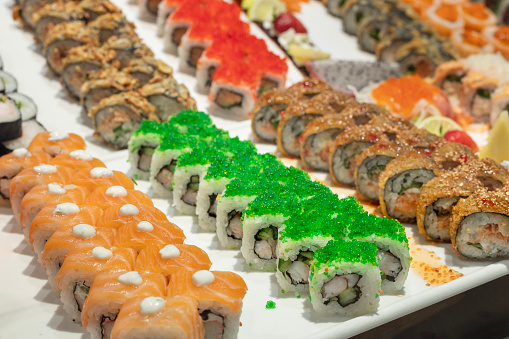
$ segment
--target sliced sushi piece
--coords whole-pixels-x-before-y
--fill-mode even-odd
[[[82,0],[79,4],[85,11],[87,14],[86,19],[87,23],[94,21],[100,16],[106,14],[117,13],[121,13],[121,10],[111,2],[108,0]]]
[[[139,18],[142,20],[151,22],[155,22],[157,18],[159,6],[162,1],[160,0],[143,0],[138,3],[139,13]]]
[[[374,244],[355,241],[343,241],[339,240],[329,242],[326,246],[316,251],[313,257],[309,277],[310,300],[314,310],[320,315],[333,316],[357,316],[375,312],[379,304],[380,275],[377,254],[377,248]]]
[[[180,339],[189,338],[203,338],[205,332],[202,320],[198,312],[197,305],[197,301],[187,297],[181,296],[176,296],[172,298],[148,297],[140,297],[127,300],[121,309],[111,333],[111,339],[127,338],[125,339],[138,338],[141,336],[164,338],[176,338]]]
[[[497,120],[501,112],[505,110],[508,110],[509,106],[509,86],[502,86],[504,87],[499,87],[493,92],[492,97],[492,103],[490,117],[490,123],[492,127]]]
[[[327,11],[329,13],[334,16],[341,18],[342,16],[343,9],[347,1],[345,0],[325,0],[324,3],[326,3]]]
[[[46,129],[38,122],[34,119],[22,122],[22,136],[18,138],[0,143],[0,155],[8,154],[19,148],[27,148],[36,135],[40,133],[46,132]]]
[[[384,4],[387,8],[387,4],[382,1],[353,0],[352,0],[348,0],[345,4],[342,11],[343,25],[343,31],[351,35],[357,35],[358,29],[362,22],[368,18],[381,11],[386,13],[390,10],[382,8]]]
[[[29,144],[28,149],[30,152],[43,151],[54,157],[60,154],[66,154],[76,150],[83,150],[86,148],[86,144],[82,137],[74,133],[69,133],[57,130],[55,131],[39,133],[35,136]]]
[[[116,51],[115,64],[121,69],[127,66],[131,60],[146,57],[154,57],[153,52],[144,44],[140,38],[134,35],[121,36],[116,35],[112,36],[101,45],[105,49],[112,50]]]
[[[186,244],[150,244],[141,250],[137,258],[135,267],[138,272],[154,272],[161,273],[169,279],[171,279],[172,274],[180,270],[188,270],[192,272],[200,270],[209,270],[212,264],[206,252],[194,245]]]
[[[449,99],[454,106],[459,106],[461,95],[462,97],[463,86],[462,82],[467,73],[466,65],[460,61],[449,61],[444,63],[437,67],[433,76],[430,80],[432,84],[442,89]]]
[[[22,115],[20,109],[17,104],[16,101],[5,95],[0,94],[0,142],[11,140],[18,138],[22,135]]]
[[[81,313],[83,306],[95,277],[100,271],[108,269],[113,269],[129,271],[133,270],[137,253],[133,249],[98,246],[84,244],[82,245],[76,245],[70,250],[65,259],[55,278],[55,285],[60,294],[60,298],[67,313],[74,322],[81,324]]]
[[[17,80],[9,73],[0,70],[0,82],[3,83],[3,88],[0,88],[0,94],[9,94],[17,91]]]
[[[114,50],[101,49],[90,45],[84,45],[69,49],[67,56],[62,61],[62,65],[63,65],[61,74],[63,86],[73,98],[80,99],[82,95],[81,86],[87,81],[90,74],[98,72],[103,68],[104,68],[116,58],[116,54]]]
[[[51,28],[60,23],[67,21],[84,21],[87,15],[83,8],[77,3],[70,1],[65,2],[53,2],[45,6],[35,13],[32,18],[34,25],[35,36],[40,43],[43,43],[46,39]]]
[[[119,228],[128,223],[137,225],[144,220],[154,224],[158,224],[163,226],[166,225],[168,229],[176,229],[178,231],[176,226],[168,220],[167,216],[161,211],[155,207],[151,206],[143,205],[123,204],[125,205],[112,205],[105,209],[104,213],[99,222],[100,226],[115,228]]]
[[[398,15],[393,15],[389,16],[384,13],[379,13],[381,14],[371,16],[362,21],[359,26],[357,32],[357,39],[360,49],[361,49],[369,53],[375,54],[378,44],[386,33],[390,26],[395,25],[401,25],[401,20],[404,19],[397,16]]]
[[[78,245],[89,245],[107,247],[112,247],[116,231],[115,229],[94,226],[87,224],[79,223],[81,224],[63,224],[53,233],[44,246],[44,249],[40,255],[39,259],[46,271],[50,285],[58,297],[59,294],[55,286],[55,277],[63,263],[66,256],[72,248]]]
[[[464,22],[462,17],[460,14],[460,8],[454,4],[443,3],[435,2],[423,12],[423,19],[431,24],[436,30],[440,35],[448,37],[450,36],[452,32],[462,28],[464,26]]]
[[[131,136],[128,143],[129,155],[129,160],[133,173],[133,177],[137,180],[146,180],[149,178],[152,164],[153,155],[156,149],[161,143],[161,141],[165,132],[170,132],[166,127],[166,126],[155,121],[149,120],[143,120],[140,125],[140,126]]]
[[[123,69],[122,71],[129,74],[135,78],[139,81],[140,86],[144,86],[147,83],[154,78],[160,78],[172,77],[173,72],[172,68],[162,61],[158,59],[156,59],[149,57],[145,57],[141,59],[134,59],[129,62],[128,66]]]
[[[185,85],[177,83],[177,81],[171,77],[166,77],[160,81],[148,83],[139,90],[140,94],[146,98],[150,103],[156,107],[159,121],[166,121],[173,115],[175,115],[185,110],[196,110],[196,101],[191,97],[187,88]]]
[[[164,27],[167,20],[170,15],[182,4],[187,0],[164,0],[159,3],[156,22],[157,26],[157,36],[162,38],[164,31]]]
[[[90,169],[97,167],[105,167],[106,165],[100,160],[94,157],[86,151],[82,150],[75,150],[68,153],[58,155],[51,160],[51,164],[56,165],[65,166],[73,168],[77,172],[83,169]]]
[[[40,259],[41,252],[45,249],[45,245],[49,238],[63,225],[72,225],[85,224],[93,226],[97,226],[99,220],[103,213],[102,209],[96,206],[86,205],[78,205],[71,203],[64,203],[60,204],[51,204],[47,205],[37,214],[32,223],[29,235],[29,241]]]
[[[0,156],[0,206],[10,206],[10,185],[11,179],[26,168],[35,166],[42,163],[50,163],[51,158],[46,152],[30,152],[25,148],[18,148],[7,154]]]
[[[37,107],[33,100],[28,96],[18,92],[9,93],[8,97],[15,101],[16,105],[19,109],[21,113],[22,121],[26,121],[31,119],[35,119],[37,114]]]
[[[466,29],[462,29],[452,33],[450,38],[452,43],[456,48],[461,57],[467,57],[473,54],[486,54],[493,53],[494,49],[493,45],[489,44],[486,38],[479,32],[472,30]]]
[[[35,24],[33,20],[33,15],[45,6],[53,2],[50,0],[25,0],[20,5],[20,10],[21,14],[20,17],[23,21],[29,28],[33,29],[35,28]]]
[[[490,120],[490,116],[492,109],[492,95],[498,86],[499,80],[475,71],[472,71],[467,74],[463,80],[463,90],[460,105],[463,110],[466,114],[471,116],[474,122],[483,123],[488,123]]]
[[[166,279],[159,273],[130,271],[114,269],[109,269],[98,272],[91,286],[87,297],[83,306],[81,317],[83,327],[91,334],[92,338],[111,338],[111,332],[119,312],[122,306],[127,300],[139,297],[164,297],[166,294]]]
[[[141,191],[128,189],[118,185],[114,185],[110,186],[99,186],[93,190],[86,200],[86,204],[95,205],[105,209],[105,206],[130,204],[137,205],[153,206],[153,202],[149,196]]]
[[[107,69],[103,69],[96,73],[91,74],[81,88],[81,104],[85,113],[87,113],[103,99],[118,93],[126,91],[136,91],[139,87],[138,80],[127,73],[120,71],[115,68],[109,68]]]
[[[282,58],[275,54],[269,51],[264,51],[250,55],[250,63],[260,71],[261,75],[261,80],[258,93],[258,97],[265,92],[274,88],[285,88],[286,76],[288,71],[288,67],[286,59]]]
[[[232,272],[222,271],[214,271],[202,270],[193,272],[186,270],[179,270],[172,275],[168,287],[168,297],[185,296],[197,301],[197,309],[202,319],[205,330],[205,337],[217,337],[222,335],[225,338],[233,338],[237,336],[240,323],[240,316],[242,305],[242,301],[247,291],[247,287],[242,277]]]
[[[107,40],[113,36],[122,37],[120,36],[135,37],[136,35],[135,28],[133,23],[129,22],[122,12],[116,13],[108,13],[100,16],[95,20],[87,25],[90,35],[93,40],[98,42],[100,45],[104,44]]]
[[[70,183],[80,186],[88,187],[92,190],[100,186],[110,186],[114,185],[123,187],[130,190],[134,189],[134,184],[132,180],[125,174],[123,172],[111,170],[107,168],[103,167],[96,167],[92,168],[84,168],[75,173]]]
[[[126,91],[106,98],[100,101],[98,105],[94,106],[88,113],[94,124],[95,131],[94,136],[114,148],[119,149],[127,148],[128,141],[134,131],[139,128],[141,121],[145,119],[159,121],[156,114],[157,110],[156,107],[149,103],[140,93],[132,91]]]

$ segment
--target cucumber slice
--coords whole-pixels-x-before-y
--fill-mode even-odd
[[[361,293],[360,287],[357,285],[350,288],[348,288],[340,294],[339,293],[338,300],[339,304],[343,307],[345,307],[358,301],[360,297]]]
[[[189,188],[193,190],[198,191],[199,185],[199,176],[197,175],[192,175],[190,179],[190,183],[188,185]]]
[[[269,227],[261,229],[255,236],[256,240],[276,240],[277,238],[277,230],[275,226],[269,226]]]
[[[152,156],[154,154],[155,150],[155,148],[149,147],[141,147],[142,153],[145,155]]]
[[[279,259],[278,266],[278,270],[285,275],[286,271],[290,268],[292,262],[291,260],[287,260]]]

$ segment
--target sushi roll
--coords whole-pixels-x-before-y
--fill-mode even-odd
[[[94,157],[86,151],[82,150],[75,150],[68,153],[62,154],[56,156],[51,160],[51,164],[56,165],[71,167],[77,172],[83,169],[90,169],[97,167],[105,167],[106,165],[100,160]]]
[[[70,1],[68,2],[54,2],[43,7],[33,15],[33,19],[35,35],[38,41],[41,43],[45,41],[51,28],[60,23],[67,21],[84,21],[87,15],[87,14],[79,4]]]
[[[468,71],[465,64],[461,61],[449,61],[444,63],[437,67],[432,78],[431,77],[430,82],[436,86],[441,88],[454,106],[459,106],[463,90],[463,85],[462,83]]]
[[[39,133],[35,136],[29,144],[28,149],[31,152],[43,151],[54,157],[61,154],[66,154],[76,150],[83,150],[86,148],[86,144],[82,137],[74,133],[69,133],[57,130],[55,131]]]
[[[460,14],[460,8],[454,4],[443,3],[435,2],[423,12],[423,19],[431,24],[436,30],[440,35],[448,37],[455,31],[461,29],[464,25],[463,17]]]
[[[22,115],[19,107],[17,106],[16,101],[5,95],[0,95],[0,142],[11,140],[18,138],[22,135]]]
[[[37,114],[37,107],[33,100],[28,96],[18,92],[8,94],[8,97],[15,101],[16,105],[20,109],[22,121],[26,121],[28,120],[35,119]]]
[[[126,204],[122,205],[121,204],[109,206],[104,210],[104,215],[102,215],[99,221],[99,224],[104,227],[117,228],[117,229],[127,224],[133,224],[137,226],[141,221],[147,221],[152,224],[157,224],[162,227],[175,230],[176,232],[181,234],[181,231],[172,223],[168,219],[165,213],[153,206],[143,205]]]
[[[141,121],[145,119],[159,121],[156,114],[157,110],[156,107],[149,103],[140,93],[132,91],[128,91],[119,93],[101,100],[98,105],[94,106],[88,113],[94,124],[95,131],[94,136],[114,148],[119,149],[127,148],[128,141],[134,131],[139,128]]]
[[[90,37],[100,45],[104,44],[107,40],[113,36],[124,37],[136,37],[136,34],[134,24],[128,21],[124,14],[120,12],[116,13],[108,13],[100,16],[95,20],[87,25],[89,31]]]
[[[326,246],[316,251],[312,261],[310,274],[309,295],[313,308],[318,314],[326,316],[357,316],[375,312],[379,304],[380,273],[378,267],[377,249],[374,244],[355,241],[343,241],[339,240],[329,242]]]
[[[490,122],[490,116],[492,108],[492,95],[499,85],[498,79],[492,77],[484,74],[472,71],[467,74],[463,80],[463,94],[461,98],[460,106],[467,115],[471,116],[474,122],[481,123],[486,123]]]
[[[205,334],[203,323],[197,309],[197,301],[187,297],[181,296],[176,296],[172,298],[148,297],[140,297],[127,300],[122,307],[117,317],[111,333],[111,338],[116,339],[123,338],[127,339],[136,338],[146,338],[155,337],[168,339],[203,338]]]
[[[121,186],[115,185],[110,186],[99,186],[92,191],[86,200],[87,204],[98,206],[102,208],[107,208],[106,206],[116,205],[135,204],[150,206],[153,206],[153,201],[148,195],[140,191],[136,190],[127,189]]]
[[[158,16],[158,10],[161,2],[164,2],[160,0],[143,0],[138,3],[139,12],[139,18],[142,20],[151,22],[155,22]]]
[[[87,113],[103,99],[121,92],[130,91],[136,91],[139,87],[138,80],[126,73],[120,71],[115,68],[110,68],[106,69],[103,69],[96,73],[91,74],[86,82],[82,85],[81,90],[82,95],[80,101],[85,113]]]
[[[170,132],[170,130],[165,128],[165,126],[155,121],[147,120],[143,120],[138,130],[135,131],[131,136],[128,143],[129,155],[129,162],[131,165],[133,173],[133,177],[137,180],[146,180],[149,178],[153,155],[156,149],[161,143],[161,141],[165,132]]]
[[[482,35],[482,33],[472,30],[465,29],[461,29],[452,33],[450,38],[452,43],[456,48],[461,57],[467,57],[473,54],[489,54],[494,52],[494,47],[490,44],[488,42],[485,36]]]
[[[59,270],[55,277],[55,285],[60,294],[60,298],[69,317],[76,323],[81,324],[81,313],[83,306],[96,275],[101,271],[108,269],[115,269],[129,271],[133,270],[137,252],[129,248],[121,248],[98,246],[84,244],[74,246],[67,255],[62,266]]]
[[[156,107],[159,120],[163,122],[168,120],[170,116],[175,115],[184,110],[196,110],[196,102],[190,95],[188,90],[185,85],[179,84],[171,77],[167,77],[159,81],[150,83],[145,85],[140,89],[139,93],[147,99],[149,103]]]
[[[194,245],[186,244],[153,244],[145,247],[140,251],[136,261],[135,267],[138,272],[152,272],[161,273],[169,279],[171,279],[172,274],[180,270],[188,270],[192,272],[200,270],[209,270],[212,264],[206,252]]]
[[[39,122],[34,119],[30,119],[32,120],[22,121],[22,136],[18,138],[4,142],[0,142],[0,155],[8,154],[19,148],[27,148],[36,135],[47,131]]]
[[[50,0],[27,0],[20,3],[20,19],[22,19],[23,23],[31,29],[35,29],[35,24],[33,18],[34,14],[40,10],[45,6],[53,2]]]
[[[111,170],[104,167],[95,167],[93,168],[84,168],[74,173],[71,182],[73,185],[88,187],[92,190],[100,186],[121,186],[127,189],[134,190],[134,184],[132,180],[125,174],[123,172]]]
[[[391,25],[401,25],[404,18],[392,14],[389,16],[385,13],[381,13],[377,15],[376,14],[363,20],[360,24],[357,31],[357,39],[360,49],[370,53],[375,54],[378,44],[385,34]]]
[[[86,18],[87,23],[94,21],[100,16],[106,14],[121,13],[121,10],[111,2],[108,0],[82,0],[79,4],[85,11],[87,15]]]
[[[509,106],[509,86],[502,86],[504,87],[499,87],[493,92],[492,99],[492,103],[490,115],[490,123],[492,127],[499,117],[501,112],[505,110],[508,110]]]
[[[140,59],[134,59],[129,62],[128,66],[123,69],[122,71],[129,74],[133,77],[137,79],[140,85],[143,86],[147,83],[154,78],[161,78],[172,77],[173,72],[172,68],[162,61],[160,60],[149,57],[145,57]]]
[[[170,15],[182,4],[187,0],[164,0],[160,1],[157,12],[157,17],[156,21],[157,27],[157,36],[162,38],[164,31],[164,27],[167,20]]]
[[[114,35],[116,36],[112,36],[102,44],[103,49],[112,50],[116,51],[115,63],[117,67],[121,69],[126,67],[131,60],[146,57],[154,57],[153,52],[144,44],[140,38],[134,35],[122,36]]]
[[[341,18],[342,16],[343,9],[347,1],[343,0],[325,0],[326,4],[327,12],[332,15]]]
[[[139,297],[164,297],[166,294],[166,279],[160,273],[129,271],[114,269],[109,269],[98,272],[91,286],[87,297],[85,301],[81,315],[83,327],[91,334],[92,338],[111,338],[111,332],[119,312],[122,306],[127,300]]]
[[[84,244],[89,245],[108,247],[112,247],[116,231],[115,229],[100,227],[96,227],[86,224],[62,224],[51,236],[46,243],[42,252],[39,258],[48,276],[48,281],[57,296],[58,292],[55,287],[55,277],[63,263],[66,256],[73,247]]]
[[[400,156],[388,163],[380,175],[379,180],[379,187],[380,193],[379,200],[381,209],[384,216],[397,219],[402,222],[414,223],[416,219],[416,208],[420,195],[420,190],[423,185],[436,176],[437,167],[429,152],[417,150],[413,150]]]
[[[4,94],[8,94],[16,92],[17,90],[18,85],[17,84],[17,80],[11,74],[4,71],[0,70],[0,95]]]
[[[383,6],[387,7],[386,3],[382,1],[353,0],[352,0],[348,0],[345,4],[342,11],[343,25],[343,29],[345,33],[352,35],[357,35],[358,29],[362,22],[368,18],[380,12],[388,13],[389,9]]]
[[[37,214],[32,223],[29,235],[29,242],[33,247],[39,258],[45,248],[45,244],[54,233],[63,225],[70,225],[74,226],[80,224],[85,224],[93,226],[97,226],[99,220],[103,213],[102,209],[96,206],[84,205],[78,205],[71,203],[64,203],[60,204],[51,204],[47,205]]]
[[[242,301],[247,291],[247,287],[242,277],[232,272],[202,270],[193,272],[186,270],[179,270],[173,274],[168,285],[168,297],[182,296],[189,297],[198,302],[198,311],[202,319],[206,337],[216,337],[222,335],[223,338],[236,338],[239,330]]]
[[[350,240],[355,240],[375,244],[377,248],[377,254],[380,273],[382,279],[381,288],[384,294],[394,293],[402,289],[409,273],[411,259],[409,253],[409,249],[408,240],[403,226],[396,220],[378,217],[373,215],[366,215],[365,218],[359,218],[356,224],[348,226],[347,237]]]
[[[88,45],[84,45],[69,49],[68,54],[62,61],[62,69],[61,76],[64,87],[73,98],[80,99],[83,94],[81,90],[83,84],[87,81],[90,74],[99,72],[100,70],[104,68],[116,58],[116,54],[114,50],[107,50]]]

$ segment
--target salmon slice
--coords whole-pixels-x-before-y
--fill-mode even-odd
[[[76,134],[59,131],[54,131],[52,132],[43,132],[34,137],[34,138],[28,147],[29,152],[42,151],[48,153],[52,157],[62,154],[68,153],[75,150],[82,150],[86,149],[86,144],[82,137]]]
[[[85,187],[72,185],[66,185],[55,183],[42,183],[33,187],[23,198],[21,202],[20,222],[25,234],[28,234],[34,218],[41,210],[45,206],[52,203],[58,204],[66,202],[71,202],[79,205],[83,204],[90,193],[89,189]]]
[[[161,273],[168,277],[178,270],[187,270],[191,271],[206,270],[210,269],[212,264],[206,252],[194,245],[186,244],[176,244],[168,245],[161,244],[157,245],[149,245],[140,251],[135,266],[136,270],[141,271],[148,271]]]
[[[51,164],[54,164],[62,166],[71,167],[77,171],[83,169],[91,169],[97,167],[106,167],[106,165],[100,160],[94,157],[84,150],[79,149],[70,152],[70,153],[61,154],[56,156],[52,159]]]
[[[96,276],[100,271],[108,269],[113,269],[129,271],[133,270],[137,254],[133,249],[127,248],[105,247],[86,244],[76,244],[69,252],[65,258],[64,262],[55,277],[55,287],[61,292],[60,296],[65,309],[75,323],[81,323],[81,311],[83,308],[84,302],[88,295],[89,290]]]
[[[121,205],[120,204],[111,206],[104,211],[104,214],[99,221],[100,225],[106,227],[119,228],[127,223],[132,223],[136,225],[142,221],[147,221],[153,223],[169,222],[167,216],[161,211],[155,207],[151,206],[127,204]]]
[[[81,170],[76,173],[73,178],[72,183],[78,186],[83,186],[90,187],[92,190],[100,186],[111,186],[118,185],[123,187],[127,189],[134,189],[134,184],[132,180],[125,174],[121,172],[108,169],[105,167],[97,167],[90,169],[86,168]]]
[[[46,242],[61,225],[71,225],[86,224],[94,226],[98,225],[98,222],[103,213],[102,209],[96,206],[86,205],[69,205],[67,206],[75,209],[64,213],[58,213],[62,208],[61,204],[56,204],[52,203],[44,207],[34,219],[29,234],[29,241],[33,246],[36,253],[40,256],[40,255],[44,249]]]
[[[126,338],[152,337],[154,338],[159,337],[180,339],[197,338],[204,338],[204,327],[197,310],[197,302],[190,298],[183,296],[177,296],[172,298],[166,297],[158,299],[156,303],[159,307],[154,309],[153,312],[148,312],[145,306],[150,303],[154,303],[154,299],[149,299],[142,297],[133,298],[125,302],[121,309],[114,326],[111,335],[111,339]]]
[[[142,192],[137,190],[126,189],[121,186],[99,186],[93,190],[92,194],[87,198],[87,204],[95,205],[100,207],[106,209],[113,205],[122,205],[127,204],[140,205],[153,206],[152,200],[149,196]]]
[[[46,152],[30,152],[23,148],[19,148],[10,153],[0,157],[0,206],[6,205],[10,206],[9,200],[10,198],[10,183],[11,179],[25,169],[31,167],[44,163],[50,163],[51,158]]]
[[[66,167],[45,164],[41,164],[36,166],[27,168],[22,171],[11,180],[10,187],[10,193],[11,207],[18,223],[20,221],[21,207],[21,203],[24,196],[36,185],[42,183],[50,183],[69,184],[74,173],[73,169]]]
[[[153,296],[162,297],[166,295],[166,286],[167,282],[164,275],[157,273],[129,271],[113,269],[100,271],[96,276],[84,304],[81,316],[83,326],[94,337],[101,337],[101,332],[103,338],[110,338],[112,328],[119,311],[123,304],[129,299],[136,297],[146,297]]]

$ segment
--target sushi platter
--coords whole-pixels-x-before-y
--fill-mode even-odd
[[[218,241],[216,234],[204,232],[198,227],[198,217],[181,215],[168,200],[155,198],[149,181],[137,180],[136,188],[153,198],[154,205],[166,214],[169,220],[181,228],[186,237],[186,244],[193,244],[206,251],[210,258],[213,270],[231,271],[241,276],[247,284],[248,292],[244,297],[238,338],[347,338],[384,324],[483,284],[509,274],[509,260],[493,261],[466,261],[456,255],[448,244],[426,242],[415,225],[404,225],[414,261],[446,267],[457,273],[458,278],[438,285],[425,280],[411,269],[402,291],[380,295],[380,305],[375,313],[354,317],[319,316],[313,309],[307,295],[282,291],[273,273],[250,270],[239,250],[224,250]],[[4,280],[0,294],[0,338],[90,338],[89,334],[79,325],[72,322],[48,282],[46,273],[30,246],[26,243],[23,234],[10,208],[0,207],[0,243],[1,247],[0,266],[3,272]],[[13,1],[4,0],[0,5],[0,67],[16,78],[19,92],[31,98],[37,106],[37,121],[49,131],[62,130],[80,135],[87,143],[87,152],[99,159],[110,169],[135,177],[127,158],[129,158],[128,150],[116,150],[93,138],[94,129],[90,120],[82,112],[81,106],[71,99],[56,76],[49,70],[39,44],[35,45],[32,33],[11,18]],[[375,62],[375,57],[358,49],[356,38],[343,33],[340,20],[329,15],[321,2],[311,1],[303,4],[301,12],[296,14],[305,25],[314,44],[335,59],[366,62]],[[163,43],[156,34],[156,23],[140,20],[138,7],[123,0],[113,0],[129,21],[134,23],[138,34],[157,57],[173,68],[173,77],[180,83],[186,86],[199,111],[209,112],[211,105],[207,97],[196,89],[197,78],[178,70],[179,58],[163,52]],[[250,120],[230,120],[221,115],[210,114],[215,126],[228,132],[230,137],[253,141],[259,153],[279,154],[275,145],[260,142],[253,136]],[[333,186],[329,175],[318,172],[310,172],[311,179],[327,184],[341,198],[354,195],[356,190]],[[284,57],[283,51],[258,26],[251,24],[251,34],[266,41],[270,51]],[[288,61],[287,86],[300,82],[304,77],[295,66]],[[474,137],[480,146],[486,142],[487,133],[479,133]],[[283,164],[299,167],[298,160],[284,157]],[[373,205],[366,205],[367,210],[373,211]]]

